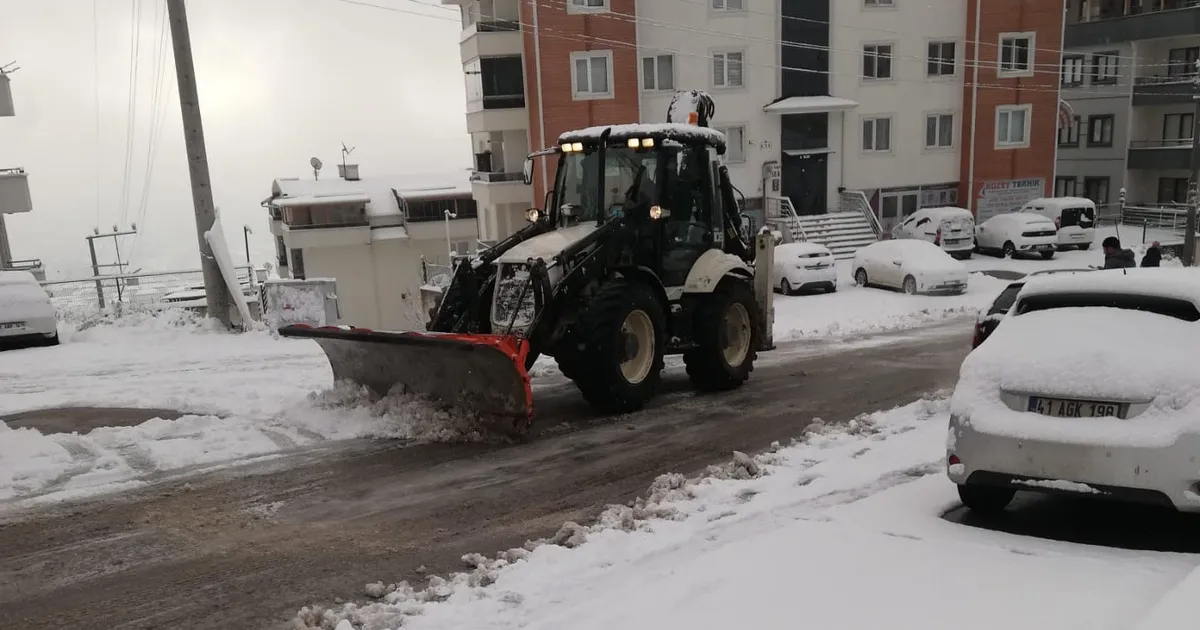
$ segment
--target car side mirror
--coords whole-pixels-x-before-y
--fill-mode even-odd
[[[532,157],[527,156],[523,165],[523,180],[525,185],[531,185],[533,177],[533,161]]]

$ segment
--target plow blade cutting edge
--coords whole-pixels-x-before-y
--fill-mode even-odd
[[[380,396],[386,396],[398,385],[404,393],[420,395],[451,407],[459,408],[495,422],[506,432],[521,433],[526,431],[533,418],[532,395],[529,376],[525,366],[528,344],[515,337],[424,332],[383,332],[356,328],[318,327],[294,324],[279,328],[280,336],[313,339],[318,343],[328,358],[335,380],[351,381],[367,388]]]

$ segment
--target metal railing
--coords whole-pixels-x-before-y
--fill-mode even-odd
[[[1172,73],[1137,76],[1134,80],[1135,85],[1151,85],[1181,83],[1191,83],[1195,78],[1197,73],[1189,71]],[[1180,67],[1186,67],[1187,63],[1182,63]]]
[[[524,178],[523,172],[494,172],[474,171],[470,177],[470,181],[476,181],[492,183],[511,182],[522,182]]]
[[[764,202],[764,214],[768,223],[774,222],[782,223],[789,229],[791,238],[805,243],[809,238],[789,197],[780,197],[765,197]]]
[[[1186,204],[1162,204],[1153,206],[1137,206],[1125,205],[1120,212],[1120,222],[1124,224],[1140,225],[1145,228],[1168,229],[1175,231],[1182,231],[1186,224],[1187,208]]]
[[[1182,148],[1189,149],[1193,146],[1193,142],[1192,138],[1163,138],[1165,139],[1141,140],[1130,141],[1129,145],[1131,149],[1146,148]]]
[[[196,301],[203,303],[205,297],[203,273],[198,269],[97,276],[84,278],[41,282],[62,318],[71,321],[80,321],[99,315],[113,314],[120,315],[132,312],[154,312],[169,308],[191,307]],[[251,265],[239,265],[236,269],[245,295],[257,298],[259,278]]]
[[[847,190],[840,193],[840,199],[842,203],[851,207],[851,211],[857,211],[862,214],[871,226],[877,238],[882,238],[883,234],[883,230],[879,219],[871,208],[870,203],[864,192],[855,190],[856,191]]]
[[[1200,7],[1200,0],[1146,0],[1141,6],[1133,5],[1130,11],[1125,12],[1123,6],[1117,10],[1099,10],[1096,15],[1078,14],[1068,15],[1067,24],[1076,24],[1115,19],[1126,17],[1184,9]]]

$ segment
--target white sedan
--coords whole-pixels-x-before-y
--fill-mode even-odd
[[[986,341],[965,358],[951,402],[946,450],[948,479],[957,485],[961,501],[973,511],[994,512],[1004,508],[1018,490],[1070,494],[1171,506],[1181,511],[1200,512],[1200,477],[1197,473],[1196,453],[1200,451],[1200,373],[1195,369],[1196,349],[1200,347],[1200,277],[1194,269],[1129,269],[1121,271],[1050,275],[1028,279],[1006,317]]]
[[[927,241],[914,239],[899,239],[876,242],[860,249],[855,254],[852,267],[855,281],[859,286],[878,286],[904,290],[908,294],[926,294],[939,293],[962,294],[967,288],[968,273],[964,264],[953,258],[940,247]]]
[[[1005,257],[1012,257],[1037,254],[1048,260],[1052,258],[1057,248],[1058,238],[1058,230],[1053,222],[1040,214],[1029,212],[1013,212],[994,216],[976,227],[975,246],[977,251],[997,253]]]
[[[820,289],[827,292],[834,292],[837,288],[837,271],[836,262],[831,251],[823,245],[816,243],[798,242],[778,245],[774,251],[774,276],[777,280],[776,288],[786,295],[790,295],[796,292]]]
[[[0,343],[41,343],[56,346],[58,339],[56,313],[48,295],[31,273],[24,271],[0,271]]]

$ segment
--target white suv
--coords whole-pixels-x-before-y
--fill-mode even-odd
[[[56,313],[48,295],[32,274],[26,271],[0,271],[0,344],[21,343],[34,343],[48,345],[58,345],[57,321]]]

